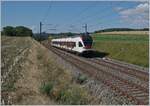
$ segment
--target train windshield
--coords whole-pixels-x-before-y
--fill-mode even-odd
[[[79,47],[83,47],[82,43],[80,42],[78,42]]]
[[[92,37],[87,35],[88,36],[85,35],[83,36],[82,37],[83,42],[85,46],[86,47],[90,47],[91,48],[93,40],[92,41]]]

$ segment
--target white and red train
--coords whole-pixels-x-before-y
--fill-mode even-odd
[[[92,50],[92,45],[93,41],[91,36],[87,35],[81,35],[83,36],[78,36],[65,38],[53,39],[51,41],[51,45],[58,48],[65,49],[65,50],[77,53],[86,53]]]

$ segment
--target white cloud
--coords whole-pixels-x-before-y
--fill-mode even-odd
[[[115,7],[114,10],[118,12],[119,11],[123,10],[123,7]]]
[[[120,14],[123,21],[126,22],[130,23],[131,24],[136,24],[134,25],[138,24],[139,25],[140,23],[141,26],[148,27],[149,19],[149,4],[147,3],[142,3],[133,8],[125,9],[119,11],[119,15]]]
[[[148,12],[148,3],[144,3],[146,4],[139,4],[136,8],[124,10],[119,12],[121,13],[119,14],[126,15],[131,15],[138,14],[143,13],[141,14]]]

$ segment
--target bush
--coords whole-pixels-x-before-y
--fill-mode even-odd
[[[22,26],[18,26],[14,28],[15,27],[9,26],[7,26],[3,28],[2,34],[8,36],[32,36],[33,35],[32,30],[26,27]]]
[[[79,74],[79,76],[77,78],[77,82],[81,84],[85,82],[87,79],[87,77],[83,75]]]
[[[81,105],[85,104],[83,105],[88,104],[88,101],[87,92],[83,91],[85,90],[76,86],[74,86],[68,89],[63,89],[60,93],[60,94],[59,98],[60,97],[59,99],[62,104],[73,105]]]
[[[51,91],[52,93],[53,86],[54,84],[50,82],[48,83],[45,84],[45,82],[40,89],[42,93],[47,93],[45,94],[50,95]]]
[[[7,26],[3,28],[2,34],[6,35],[7,36],[15,36],[15,28],[11,26]]]
[[[29,29],[29,28],[22,26],[18,26],[15,28],[16,36],[32,36],[33,34],[32,35],[32,30]]]

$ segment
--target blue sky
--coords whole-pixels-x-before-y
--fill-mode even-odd
[[[2,1],[1,4],[2,26],[9,26],[7,25],[14,26],[26,26],[32,29],[34,33],[39,32],[39,24],[41,20],[43,24],[43,31],[48,32],[84,32],[84,28],[83,27],[85,23],[88,25],[88,31],[94,31],[99,29],[110,28],[120,28],[124,27],[133,28],[141,28],[148,27],[149,14],[148,10],[148,6],[149,6],[148,2],[141,2],[109,1],[106,2],[98,1],[48,1]]]

